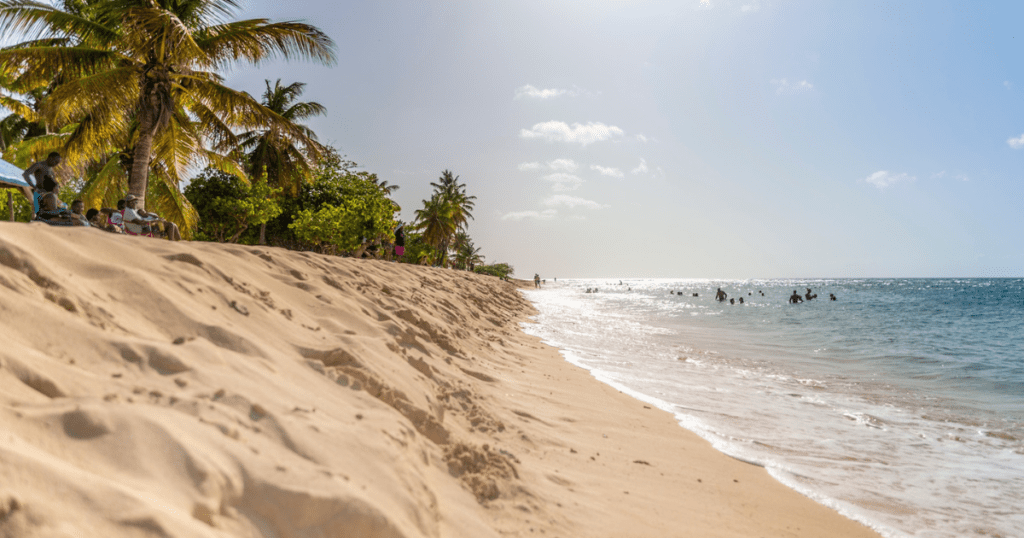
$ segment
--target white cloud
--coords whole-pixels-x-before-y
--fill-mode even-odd
[[[1008,81],[1004,81],[1003,84],[1007,89],[1010,89],[1012,87],[1012,83]]]
[[[760,3],[756,0],[751,3],[742,5],[740,8],[740,13],[751,13],[756,12],[760,10]]]
[[[565,170],[570,172],[574,171],[578,168],[578,164],[570,159],[561,158],[549,162],[548,167],[552,170]]]
[[[516,90],[515,99],[525,98],[542,99],[548,99],[557,97],[569,93],[568,90],[562,89],[540,89],[530,85],[524,85]]]
[[[561,172],[545,175],[541,179],[552,182],[554,191],[568,191],[578,189],[584,180],[572,174]]]
[[[636,139],[641,142],[644,143],[648,142],[650,139],[644,135],[642,134],[636,134]]]
[[[877,171],[863,180],[873,185],[880,189],[884,189],[898,182],[911,181],[915,181],[916,178],[905,173],[896,174],[886,171]]]
[[[557,210],[553,209],[548,209],[540,212],[533,210],[520,211],[510,212],[502,216],[500,220],[512,220],[517,221],[530,218],[540,220],[548,220],[554,218],[557,214]]]
[[[542,204],[549,206],[565,206],[571,208],[581,207],[591,209],[600,209],[610,207],[607,205],[603,205],[598,202],[577,197],[562,194],[558,194],[544,200]]]
[[[813,90],[814,86],[806,80],[791,82],[784,78],[772,80],[771,83],[776,86],[776,93],[780,95],[785,94],[801,93]]]
[[[1019,149],[1024,148],[1024,134],[1021,134],[1021,136],[1016,138],[1011,138],[1007,140],[1009,146],[1014,149]]]
[[[598,172],[602,175],[613,177],[623,177],[624,175],[622,171],[616,168],[610,167],[606,167],[598,165],[593,165],[589,168]]]
[[[645,173],[649,170],[645,159],[641,158],[641,162],[639,166],[631,171],[631,174],[636,174]]]
[[[592,143],[607,140],[614,137],[623,135],[624,131],[618,127],[606,125],[598,122],[590,122],[585,125],[575,123],[571,126],[564,122],[556,121],[550,121],[536,124],[528,130],[523,128],[520,133],[520,137],[526,139],[542,139],[548,141],[578,143],[585,146]]]
[[[522,163],[517,167],[521,171],[533,171],[545,169],[556,171],[562,170],[572,172],[576,170],[579,165],[571,159],[564,158],[560,158],[543,164],[538,162],[530,162]]]

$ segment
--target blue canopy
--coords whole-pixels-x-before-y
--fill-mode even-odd
[[[17,167],[0,158],[0,188],[19,188],[25,196],[31,200],[32,196],[32,187],[23,180],[23,171]]]

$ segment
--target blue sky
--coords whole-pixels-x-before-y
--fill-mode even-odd
[[[1024,98],[1024,2],[680,0],[571,0],[330,2],[318,0],[250,1],[239,16],[305,20],[325,30],[338,44],[339,62],[335,67],[277,63],[231,71],[228,82],[258,96],[265,78],[308,82],[305,98],[323,103],[330,113],[309,123],[325,142],[401,189],[395,194],[408,221],[443,169],[455,171],[478,198],[470,233],[489,261],[511,261],[520,276],[569,277],[752,277],[1024,276]]]

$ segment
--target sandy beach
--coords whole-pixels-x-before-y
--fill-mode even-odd
[[[564,360],[557,351],[518,329],[534,311],[512,283],[466,272],[246,246],[165,241],[113,235],[91,229],[0,223],[0,319],[4,327],[0,354],[0,537],[226,536],[277,538],[333,536],[428,537],[544,536],[875,537],[877,533],[781,485],[759,467],[727,457],[676,423],[672,416],[621,393]]]

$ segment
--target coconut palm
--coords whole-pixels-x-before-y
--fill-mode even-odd
[[[270,81],[266,80],[266,89],[262,97],[262,105],[290,123],[295,129],[282,129],[276,125],[243,133],[239,137],[239,149],[246,153],[251,174],[265,173],[269,184],[279,187],[292,196],[297,196],[302,182],[309,176],[313,164],[320,159],[324,151],[313,131],[298,122],[311,117],[326,114],[326,108],[318,102],[296,102],[303,92],[306,84],[298,82],[283,86],[279,78],[272,87]],[[296,138],[296,129],[304,134]]]
[[[217,165],[218,158],[197,149],[208,147],[222,156],[238,145],[234,130],[278,129],[299,140],[308,133],[255,100],[249,94],[226,87],[217,71],[234,62],[257,63],[278,57],[311,59],[325,63],[334,63],[333,42],[316,27],[296,22],[270,22],[265,19],[221,22],[238,7],[234,0],[64,0],[63,9],[31,0],[0,0],[0,31],[5,35],[34,31],[38,39],[0,50],[0,70],[13,79],[15,88],[36,87],[54,80],[54,86],[40,110],[49,125],[73,127],[65,141],[64,152],[69,164],[88,162],[117,150],[127,150],[128,182],[129,193],[146,198],[153,159],[162,143],[166,150],[161,173],[173,180],[182,176],[184,168],[202,163]],[[112,146],[112,140],[129,142],[120,148]]]
[[[466,185],[458,182],[459,177],[448,170],[444,170],[437,183],[430,183],[434,188],[433,198],[438,200],[438,205],[445,208],[448,221],[444,229],[451,230],[444,236],[439,238],[437,244],[430,243],[440,250],[442,258],[446,261],[451,244],[457,231],[466,229],[469,219],[473,218],[471,211],[474,207],[476,196],[468,196],[466,192]]]
[[[430,199],[423,201],[424,207],[416,211],[416,223],[411,229],[421,232],[423,241],[438,251],[437,263],[443,266],[447,266],[447,246],[451,238],[457,229],[454,218],[455,206],[442,196],[435,193]]]

